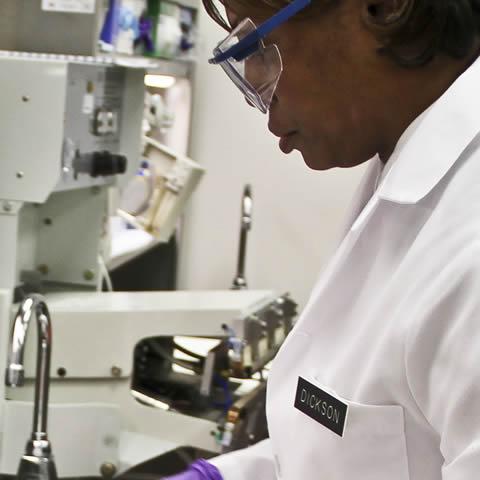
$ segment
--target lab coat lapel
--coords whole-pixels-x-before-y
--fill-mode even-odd
[[[364,208],[372,197],[375,191],[377,183],[382,171],[382,164],[378,156],[374,156],[369,162],[367,169],[360,182],[354,195],[349,212],[347,214],[346,220],[341,231],[340,243],[346,236]]]
[[[308,315],[309,309],[317,298],[320,292],[330,280],[334,272],[348,256],[371,215],[374,212],[379,200],[375,192],[378,180],[383,167],[381,162],[378,156],[372,158],[366,172],[363,177],[356,192],[344,227],[339,246],[321,274],[313,290],[308,303],[304,311],[303,316]]]

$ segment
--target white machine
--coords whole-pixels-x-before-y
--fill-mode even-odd
[[[143,109],[143,71],[116,67],[87,58],[10,54],[0,56],[0,87],[2,102],[0,121],[0,368],[7,371],[7,384],[16,385],[25,376],[24,388],[5,387],[0,381],[0,474],[14,475],[32,430],[33,387],[36,366],[43,379],[38,398],[50,388],[47,426],[59,477],[110,477],[146,460],[181,446],[197,447],[215,453],[259,440],[258,428],[265,427],[257,418],[264,389],[263,382],[248,380],[272,359],[292,325],[296,305],[289,298],[266,291],[170,292],[98,292],[99,278],[110,253],[109,192],[121,178],[131,178],[138,167]],[[16,330],[11,338],[9,331],[21,301],[29,294],[43,293],[48,309],[28,301],[16,318]],[[212,339],[206,356],[194,351],[184,336]],[[38,332],[43,359],[36,357],[37,342],[31,340]],[[40,333],[29,320],[32,312],[37,311]],[[47,421],[41,410],[36,412],[35,426]],[[28,328],[29,334],[24,360],[22,354]],[[7,351],[14,352],[7,361]]]

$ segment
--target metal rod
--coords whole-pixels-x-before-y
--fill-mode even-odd
[[[38,327],[42,332],[38,336],[36,380],[35,391],[35,404],[39,407],[34,411],[33,428],[34,434],[46,435],[47,431],[48,415],[49,387],[50,363],[51,341],[51,324],[46,305],[43,303],[38,305],[37,320]]]
[[[244,189],[242,200],[242,211],[240,235],[237,265],[237,273],[232,285],[232,289],[247,289],[247,283],[245,277],[245,271],[247,248],[248,232],[250,231],[252,224],[252,219],[253,199],[250,185],[246,185]]]

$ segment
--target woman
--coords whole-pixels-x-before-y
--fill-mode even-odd
[[[220,64],[250,101],[269,115],[269,129],[280,138],[281,151],[299,150],[308,166],[316,170],[354,166],[372,158],[349,217],[345,236],[317,284],[306,309],[275,360],[268,385],[267,411],[270,439],[248,449],[197,463],[174,479],[275,480],[321,479],[330,480],[462,480],[476,478],[480,469],[480,83],[480,0],[312,0],[312,4],[296,0],[285,10],[284,0],[226,0],[227,22],[222,19],[209,0],[203,0],[210,15],[226,28],[240,30],[216,50],[212,63]]]

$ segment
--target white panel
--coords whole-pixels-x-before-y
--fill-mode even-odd
[[[121,425],[120,407],[113,405],[89,403],[91,404],[50,404],[49,411],[48,433],[52,448],[59,477],[99,476],[100,468],[103,462],[110,462],[118,465],[119,461],[118,456]],[[31,433],[32,423],[32,402],[6,401],[5,406],[4,439],[1,455],[0,471],[5,474],[15,474],[21,456],[24,452],[25,444]]]
[[[46,296],[52,319],[53,341],[51,368],[52,376],[57,378],[57,370],[61,367],[67,371],[66,378],[112,378],[112,367],[121,368],[121,378],[131,374],[134,347],[142,339],[157,336],[172,336],[179,335],[192,336],[221,337],[225,335],[221,325],[229,324],[241,339],[244,334],[244,319],[266,306],[276,297],[271,291],[230,291],[176,292],[116,292],[112,293],[80,292],[53,294]],[[30,379],[34,373],[35,343],[33,330],[26,355],[26,374]]]
[[[138,402],[131,394],[128,379],[96,380],[53,382],[51,386],[51,405],[49,423],[54,454],[63,461],[62,471],[68,471],[71,476],[75,465],[75,476],[90,476],[100,462],[114,457],[118,445],[118,467],[122,470],[179,446],[190,446],[218,452],[220,448],[211,433],[216,430],[217,424],[213,421],[152,407]],[[27,387],[8,391],[13,399],[7,402],[8,428],[7,446],[10,459],[6,459],[11,468],[27,437],[31,421],[31,403],[24,400],[33,396],[33,384],[27,381]],[[107,435],[117,439],[117,412],[120,417],[121,430],[119,446],[116,442],[104,442]],[[17,429],[13,431],[15,420],[21,412],[22,416]],[[78,439],[73,435],[65,435],[65,432],[78,432]],[[72,452],[76,452],[77,459],[70,459]],[[83,454],[86,461],[80,461]],[[76,404],[70,404],[73,398]]]
[[[1,57],[0,62],[0,86],[2,111],[9,113],[0,117],[0,198],[33,202],[44,202],[60,177],[60,166],[63,143],[63,127],[66,81],[66,63]]]
[[[49,429],[52,433],[54,453],[58,457],[62,452],[58,450],[54,433],[60,430],[71,432],[78,432],[78,439],[68,439],[68,446],[77,441],[97,444],[98,438],[102,438],[108,419],[112,417],[107,407],[118,408],[121,419],[121,431],[119,450],[119,468],[123,470],[135,464],[163,453],[167,450],[179,446],[191,446],[217,452],[219,447],[211,433],[217,426],[216,422],[153,407],[138,402],[131,394],[128,379],[111,379],[113,380],[54,381],[51,385],[51,406],[52,412],[49,419]],[[33,396],[33,384],[27,381],[27,386],[21,389],[9,390],[13,400],[9,403],[20,405]],[[78,427],[76,411],[82,405],[85,411],[80,413],[80,421],[87,422],[87,426],[91,426],[96,418],[98,406],[103,406],[107,419],[100,423],[97,431],[92,428],[84,429]],[[21,449],[19,441],[28,432],[30,415],[30,411],[25,411],[26,420],[19,424],[22,432],[17,434],[11,432],[7,441],[17,444],[16,450]],[[79,465],[76,476],[85,476],[85,464],[90,469],[92,455],[87,457],[84,465]],[[70,417],[63,413],[54,413],[63,409],[71,413]],[[10,417],[18,411],[12,407],[9,411]],[[104,460],[107,455],[101,454],[97,457]],[[64,462],[68,459],[68,455],[63,457]],[[10,420],[10,425],[14,426],[14,421]],[[72,399],[77,403],[71,405]]]
[[[13,289],[16,285],[16,266],[17,244],[19,213],[21,204],[17,202],[9,204],[12,209],[10,213],[4,212],[0,213],[0,288]]]
[[[240,222],[240,201],[244,184],[252,183],[254,199],[253,226],[248,247],[246,278],[251,288],[271,288],[277,291],[291,291],[293,299],[303,306],[320,271],[335,245],[347,206],[364,168],[315,172],[309,170],[297,152],[285,157],[278,148],[277,141],[267,130],[267,116],[247,106],[241,94],[220,68],[207,63],[214,46],[226,34],[200,9],[199,14],[199,28],[202,34],[193,95],[194,105],[190,156],[207,168],[208,173],[195,193],[185,226],[184,242],[181,249],[181,265],[179,287],[189,289],[229,288],[233,279],[236,263]]]
[[[39,223],[39,208],[32,204],[25,204],[19,212],[18,227],[18,233],[12,241],[17,244],[16,272],[15,287],[20,284],[22,271],[35,271],[37,267],[36,257]],[[8,254],[14,257],[14,251],[9,250]]]
[[[120,440],[120,448],[121,470],[123,471],[128,469],[133,466],[155,457],[164,453],[175,449],[179,445],[172,441],[156,439],[150,436],[138,433],[130,432],[122,432]]]
[[[108,218],[108,190],[104,187],[97,189],[84,189],[67,192],[56,193],[51,196],[46,204],[42,205],[39,210],[40,220],[37,234],[38,240],[38,247],[36,259],[37,265],[45,265],[48,269],[48,273],[44,278],[49,281],[95,286],[98,272],[98,256],[103,238],[106,234]],[[92,278],[83,276],[88,270],[93,274]]]

